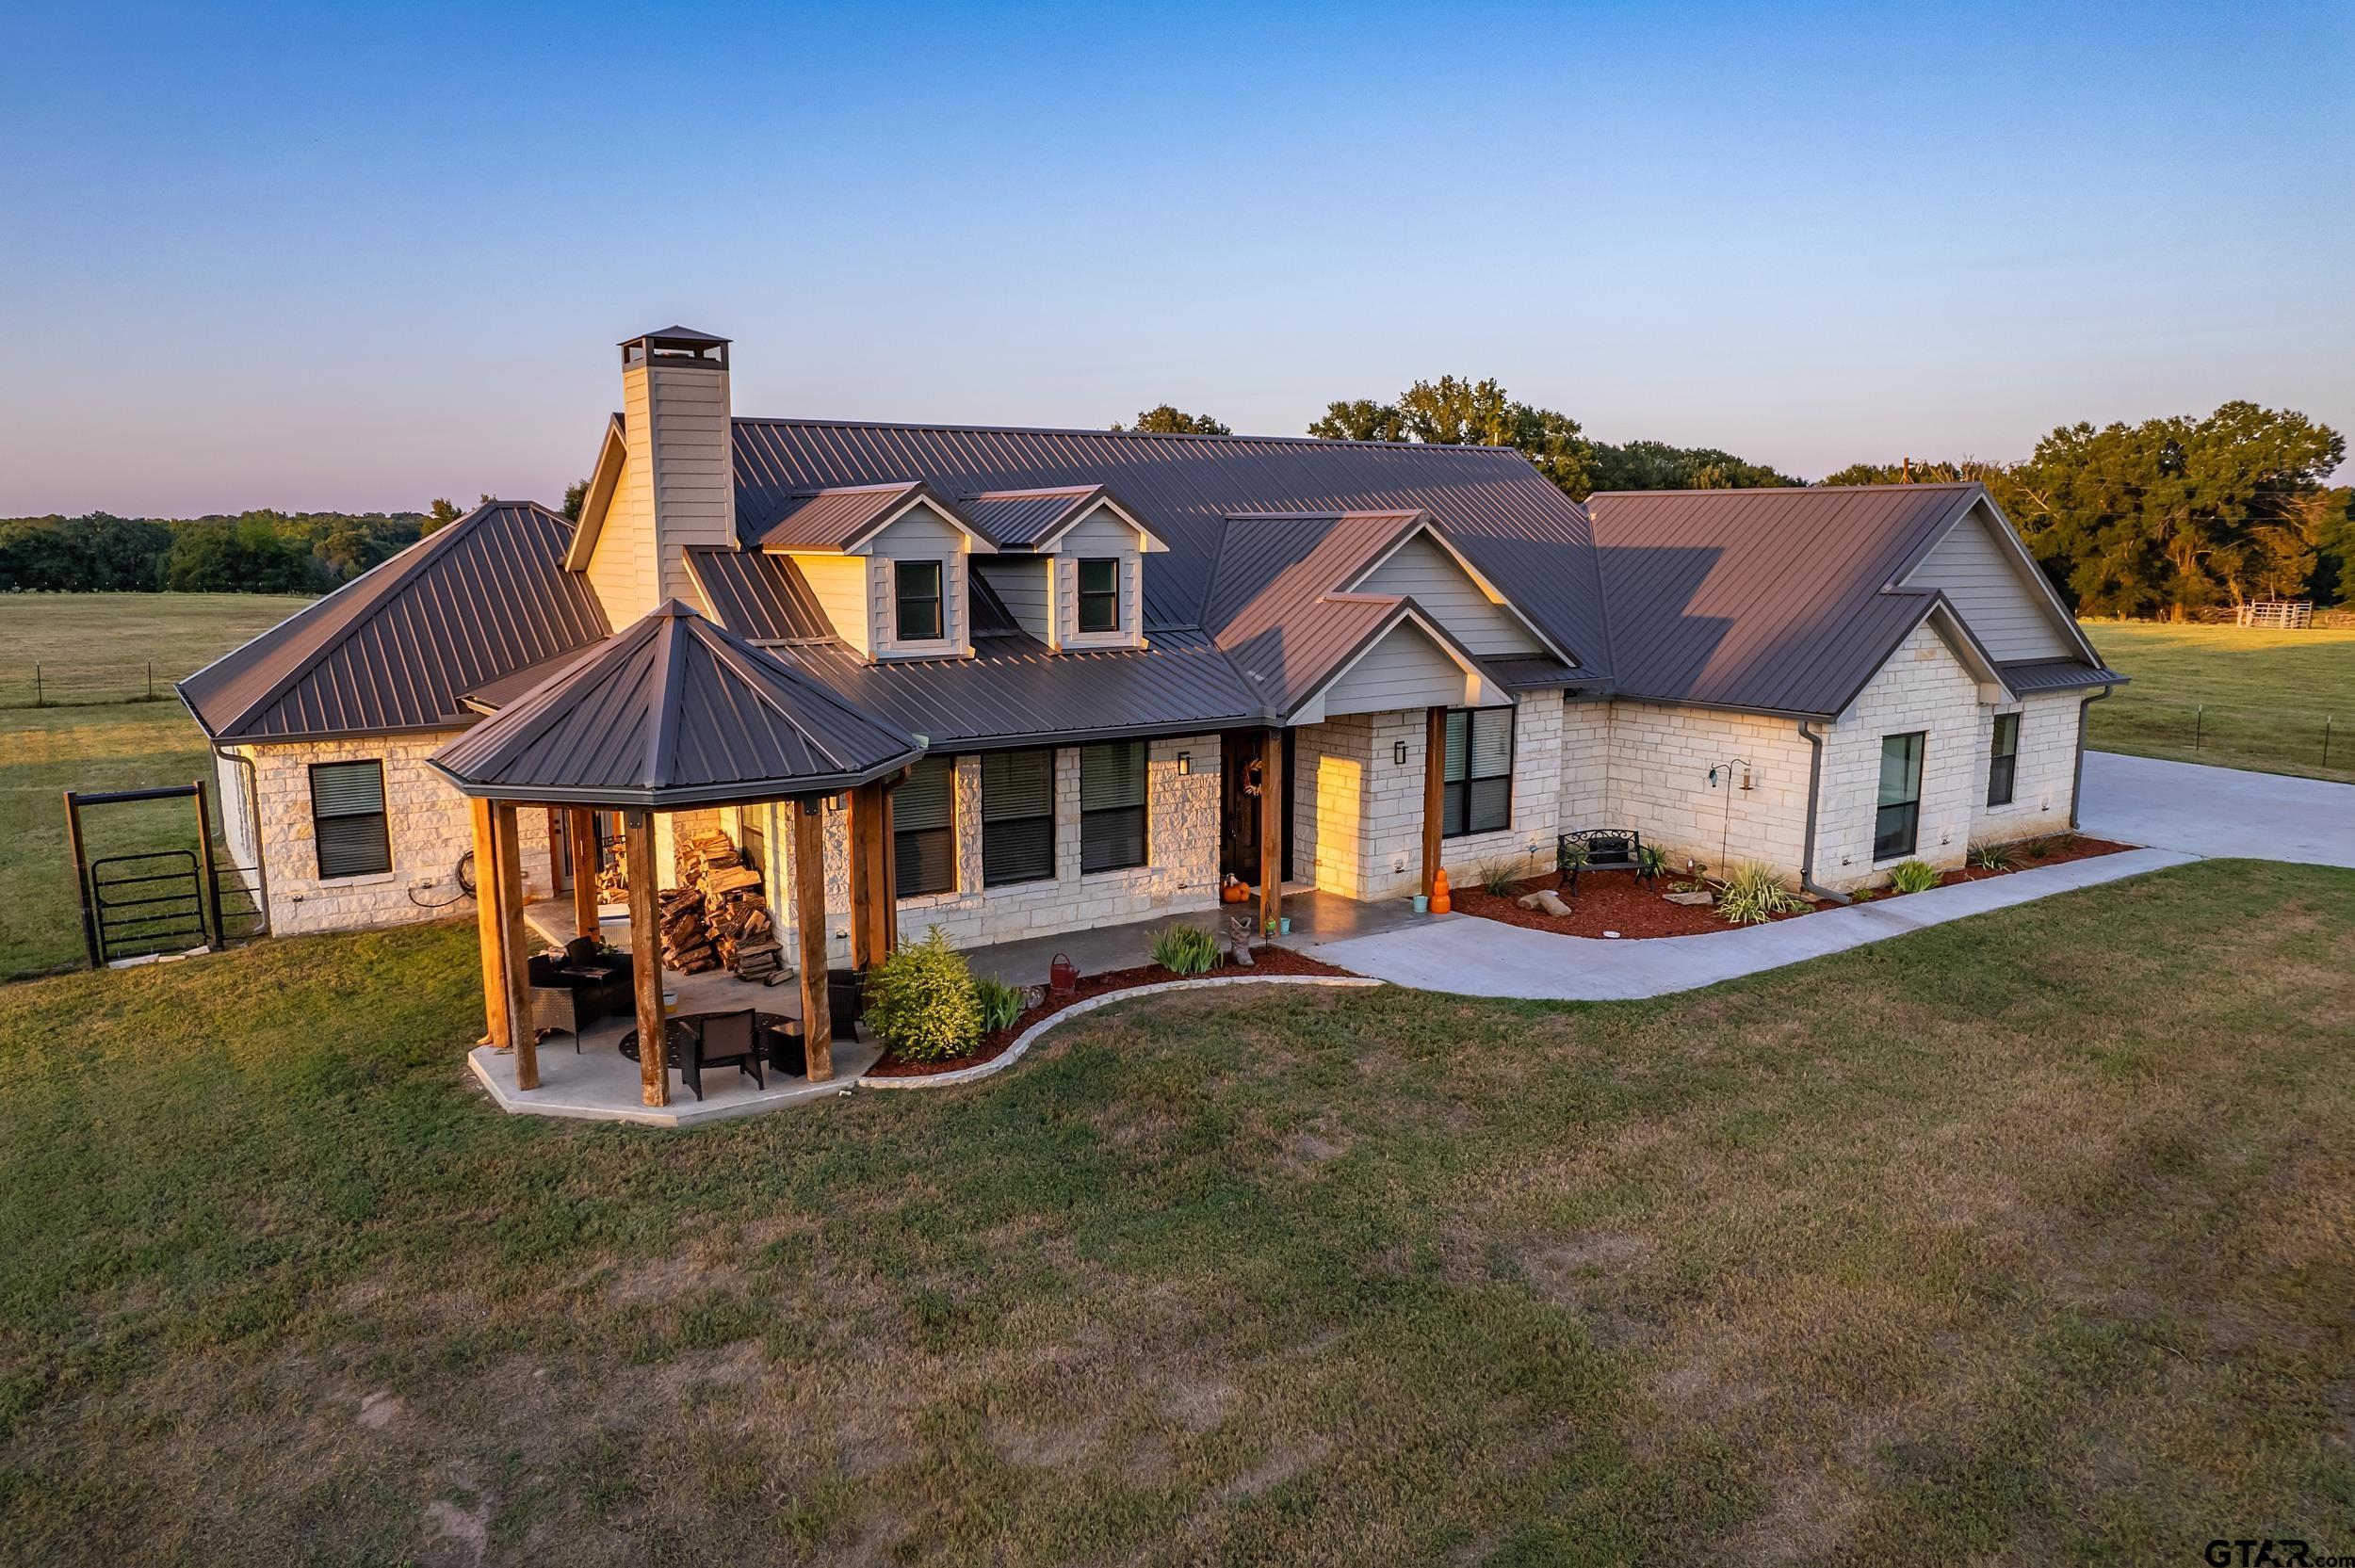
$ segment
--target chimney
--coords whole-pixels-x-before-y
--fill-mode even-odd
[[[617,546],[625,555],[624,571],[606,574],[598,589],[615,626],[635,619],[673,597],[700,603],[684,562],[687,548],[736,546],[728,339],[675,326],[622,342],[625,467],[606,528],[622,521],[625,537],[600,540],[598,554]]]

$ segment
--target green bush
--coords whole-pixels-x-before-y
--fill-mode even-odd
[[[1021,989],[1005,983],[993,978],[980,978],[974,981],[974,993],[983,1033],[993,1033],[1012,1027],[1024,1010],[1024,994]]]
[[[1908,860],[1893,867],[1891,873],[1892,887],[1897,892],[1903,894],[1918,893],[1937,886],[1941,879],[1941,873],[1927,864],[1918,860]]]
[[[882,1043],[906,1060],[926,1062],[947,1060],[969,1053],[982,1034],[982,1013],[971,971],[963,956],[950,946],[941,929],[934,927],[921,943],[903,945],[869,972],[866,984],[866,1021]]]
[[[1516,863],[1506,858],[1494,858],[1478,863],[1475,867],[1475,877],[1480,886],[1488,894],[1501,897],[1508,894],[1520,877]]]
[[[1156,933],[1152,950],[1153,961],[1179,977],[1200,975],[1214,967],[1219,958],[1218,940],[1209,931],[1185,924],[1174,924]]]
[[[1767,866],[1754,863],[1738,866],[1719,892],[1715,908],[1720,916],[1730,923],[1765,923],[1778,914],[1795,913],[1809,908],[1806,901],[1783,886],[1777,873]]]
[[[1646,843],[1639,846],[1636,856],[1636,866],[1639,877],[1647,881],[1653,881],[1665,873],[1668,864],[1668,855],[1665,849],[1654,844]]]
[[[2007,847],[1990,842],[1984,842],[1971,847],[1969,853],[1970,862],[1981,870],[1998,872],[2009,870],[2012,864]]]

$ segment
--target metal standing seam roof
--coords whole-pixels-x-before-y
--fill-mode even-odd
[[[902,506],[927,493],[921,481],[902,480],[883,483],[836,487],[787,495],[772,519],[748,534],[742,527],[739,509],[739,533],[754,548],[771,549],[804,548],[825,551],[843,550]]]
[[[560,515],[528,501],[486,503],[177,684],[177,690],[208,736],[219,741],[268,740],[447,729],[475,721],[463,695],[503,676],[605,638],[610,629],[588,581],[560,568],[574,525]]]
[[[1002,549],[1032,549],[1106,497],[1104,486],[1093,484],[974,493],[959,497],[959,507],[974,526]]]
[[[1889,589],[1898,571],[1985,495],[1976,483],[1732,491],[1675,491],[1597,493],[1587,501],[1612,626],[1613,693],[1621,698],[1828,718],[1840,712],[1942,596],[1930,591]]]
[[[2005,682],[2017,695],[2025,696],[2038,693],[2126,684],[2128,676],[2072,658],[2010,662],[1998,666]]]
[[[590,651],[433,754],[430,764],[470,797],[671,808],[833,792],[879,778],[920,757],[924,747],[905,731],[854,705],[802,670],[728,632],[674,599]]]

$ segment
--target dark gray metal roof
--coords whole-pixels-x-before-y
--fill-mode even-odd
[[[1585,672],[1547,655],[1483,655],[1479,661],[1489,673],[1509,689],[1519,690],[1583,684],[1586,678]]]
[[[467,795],[503,799],[674,808],[833,792],[878,778],[919,757],[923,748],[907,732],[857,707],[801,670],[743,640],[674,600],[590,651],[434,754],[431,764]]]
[[[2071,658],[2010,662],[1998,666],[2006,686],[2022,697],[2042,692],[2087,688],[2125,684],[2127,677],[2116,671]]]
[[[179,692],[208,736],[221,741],[286,739],[450,728],[475,721],[463,696],[501,677],[605,638],[609,628],[587,580],[560,565],[574,525],[533,502],[492,502],[475,509],[178,684]]]
[[[942,496],[1101,485],[1169,547],[1145,558],[1145,609],[1147,627],[1214,625],[1205,604],[1236,534],[1258,524],[1229,524],[1229,514],[1429,512],[1448,538],[1491,581],[1509,586],[1521,608],[1590,675],[1603,675],[1611,661],[1587,520],[1581,509],[1512,448],[1247,437],[739,418],[735,423],[735,480],[741,535],[752,539],[785,513],[793,497],[817,489],[923,478]]]
[[[1172,629],[1152,634],[1147,649],[1051,652],[1027,636],[976,635],[971,659],[896,660],[869,664],[838,641],[777,650],[853,703],[927,739],[933,752],[1075,741],[1099,736],[1194,733],[1267,721],[1267,705],[1216,646],[1197,631]]]
[[[674,343],[716,346],[731,344],[730,339],[677,325],[622,340],[619,347],[645,339],[657,339]]]
[[[828,618],[798,567],[788,558],[747,550],[697,549],[687,552],[687,559],[715,616],[729,630],[753,641],[825,640],[836,635]]]
[[[983,493],[959,497],[959,506],[972,525],[1000,548],[1031,549],[1105,497],[1102,485],[1074,485],[1050,488]]]
[[[902,506],[926,493],[921,481],[901,480],[883,483],[836,487],[788,495],[780,499],[781,509],[771,520],[748,529],[744,522],[752,514],[739,505],[739,536],[755,548],[832,551],[845,549]]]
[[[1980,485],[1963,483],[1730,491],[1676,491],[1597,493],[1587,501],[1611,621],[1614,688],[1618,697],[1823,717],[1839,713],[1941,598],[1933,592],[1892,590],[1900,570],[1985,495]]]

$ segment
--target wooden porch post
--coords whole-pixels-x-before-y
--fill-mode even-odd
[[[1426,710],[1426,752],[1424,771],[1421,891],[1426,897],[1435,892],[1437,877],[1441,865],[1441,847],[1444,808],[1445,737],[1447,708],[1434,705]]]
[[[1280,917],[1282,901],[1284,798],[1282,730],[1271,728],[1263,732],[1260,810],[1260,897],[1259,923],[1262,935]]]
[[[891,804],[887,784],[877,782],[854,788],[850,795],[850,861],[853,967],[862,970],[887,958],[896,943],[896,905],[891,832]]]
[[[517,1091],[537,1090],[536,1036],[532,1022],[525,958],[527,946],[523,911],[524,897],[517,806],[501,800],[494,805],[494,837],[495,841],[501,946],[505,968],[505,1000]]]
[[[821,800],[809,799],[792,802],[795,913],[799,941],[801,1002],[808,1082],[820,1082],[832,1078],[831,1047],[833,1040],[827,989],[824,834]]]
[[[486,1038],[493,1046],[505,1050],[510,1043],[507,998],[505,926],[499,901],[498,858],[495,830],[495,810],[493,801],[478,799],[470,801],[473,835],[479,953],[486,1014]]]
[[[669,1103],[666,1032],[661,1002],[661,935],[658,916],[651,811],[635,807],[625,814],[631,955],[642,1079],[642,1103],[648,1107],[663,1107]]]
[[[599,867],[593,810],[582,806],[566,809],[566,838],[569,850],[577,934],[594,939],[600,935],[599,902],[596,880]]]

